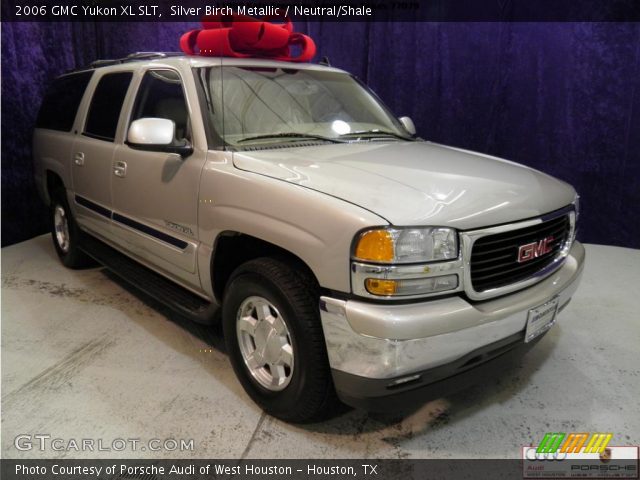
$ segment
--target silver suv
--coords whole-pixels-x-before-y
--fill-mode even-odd
[[[55,79],[42,105],[33,139],[37,185],[50,208],[53,242],[64,265],[74,268],[86,265],[90,257],[187,317],[207,324],[221,317],[227,349],[234,369],[245,390],[266,412],[290,422],[314,421],[330,414],[340,402],[376,411],[446,393],[488,375],[537,341],[552,325],[576,289],[583,269],[584,249],[575,239],[579,197],[571,186],[536,170],[504,160],[418,139],[409,118],[396,119],[375,94],[348,73],[328,66],[253,59],[209,58],[147,53],[95,64]]]

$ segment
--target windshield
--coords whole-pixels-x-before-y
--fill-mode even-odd
[[[314,140],[332,142],[366,140],[381,137],[388,139],[411,139],[401,125],[369,90],[348,74],[331,71],[289,68],[241,67],[225,66],[200,68],[197,73],[204,87],[210,126],[223,140],[225,144],[238,147],[267,143],[277,143]]]

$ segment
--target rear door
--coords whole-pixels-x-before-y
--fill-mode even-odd
[[[36,182],[42,197],[48,202],[47,193],[51,195],[46,184],[48,171],[57,174],[62,180],[67,190],[67,194],[72,195],[73,190],[70,162],[75,133],[74,126],[78,111],[94,71],[90,70],[63,75],[52,82],[45,95],[36,122],[33,139],[34,170]],[[68,199],[70,205],[74,204],[71,196]]]
[[[183,159],[176,154],[135,149],[123,144],[117,150],[113,165],[121,169],[118,175],[112,175],[113,215],[113,228],[120,245],[148,264],[194,287],[200,287],[196,268],[198,195],[200,178],[207,152],[196,147],[193,154]],[[191,120],[193,113],[185,93],[183,78],[178,71],[170,67],[144,70],[126,128],[135,120],[142,118],[165,118],[173,121],[175,125],[175,141],[187,141],[194,144]]]
[[[107,72],[94,79],[95,86],[82,127],[81,135],[77,135],[71,153],[71,160],[75,206],[77,221],[86,229],[99,236],[112,240],[111,219],[112,202],[111,197],[112,164],[115,151],[115,139],[119,133],[119,128],[124,128],[120,121],[124,102],[134,74],[130,71]]]

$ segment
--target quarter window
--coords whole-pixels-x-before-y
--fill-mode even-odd
[[[56,79],[47,91],[43,100],[36,122],[36,128],[42,128],[63,131],[71,131],[78,108],[85,92],[87,86],[93,74],[93,71],[80,72],[80,73],[65,75]]]
[[[120,72],[104,75],[100,80],[93,95],[87,118],[84,134],[91,137],[97,138],[102,140],[113,141],[116,133],[119,118],[126,94],[132,78],[132,72]]]

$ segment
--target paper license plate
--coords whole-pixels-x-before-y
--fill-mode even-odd
[[[529,342],[552,327],[555,322],[558,307],[559,299],[560,298],[556,297],[551,300],[541,305],[529,310],[527,318],[527,322],[525,336],[525,343]]]

